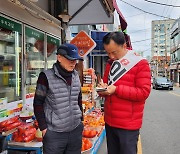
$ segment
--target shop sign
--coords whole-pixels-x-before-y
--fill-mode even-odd
[[[7,109],[7,97],[3,98],[0,98],[0,111],[3,110]]]
[[[60,45],[60,40],[50,36],[47,36],[47,42],[51,44],[54,44],[58,46]]]
[[[78,52],[81,57],[84,57],[91,51],[96,47],[96,44],[94,40],[84,31],[80,31],[74,38],[70,43],[76,45],[79,51]]]
[[[9,19],[5,18],[1,16],[0,17],[0,27],[10,30],[20,32],[18,33],[22,33],[22,28],[21,24],[20,24]]]
[[[36,38],[34,39],[40,40],[44,40],[44,34],[42,32],[32,29],[28,27],[25,27],[25,32],[26,36]]]

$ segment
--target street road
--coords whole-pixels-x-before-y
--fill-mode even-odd
[[[141,130],[141,135],[142,153],[145,154],[180,154],[180,88],[174,88],[174,90],[173,91],[163,90],[152,90],[150,96],[146,102],[144,115],[143,126]]]
[[[141,154],[141,150],[143,154],[180,154],[180,88],[174,88],[174,90],[173,91],[163,90],[154,90],[152,89],[150,96],[146,102],[145,107],[144,115],[143,126],[140,132],[141,140],[140,145],[142,146],[138,146],[139,150],[138,154]],[[101,146],[98,152],[98,154],[107,154],[106,142],[105,138],[104,141]]]

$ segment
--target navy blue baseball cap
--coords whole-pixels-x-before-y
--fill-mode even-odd
[[[83,58],[79,56],[78,52],[78,48],[74,45],[72,44],[66,43],[64,44],[63,44],[58,47],[56,55],[61,55],[70,60],[83,60]]]

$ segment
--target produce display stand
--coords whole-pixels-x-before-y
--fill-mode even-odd
[[[99,137],[96,139],[92,149],[91,148],[90,154],[95,154],[99,151],[98,150],[100,147],[102,143],[106,133],[105,134],[105,129],[103,129],[103,130]]]
[[[42,142],[39,142],[33,141],[25,143],[27,142],[18,142],[12,141],[12,135],[16,130],[17,132],[17,128],[11,130],[10,131],[4,132],[1,134],[6,137],[6,139],[8,142],[7,150],[24,151],[36,151],[36,154],[42,154]]]
[[[36,151],[36,154],[42,154],[42,142],[35,142],[33,141],[28,143],[18,142],[9,141],[8,144],[8,150],[13,150],[28,151]]]
[[[28,143],[20,142],[9,141],[8,144],[8,150],[12,150],[27,151],[36,151],[37,154],[41,154],[43,153],[42,150],[42,142],[35,142],[33,141]],[[97,154],[98,150],[100,147],[102,143],[106,133],[105,134],[105,130],[104,127],[100,135],[95,137],[91,139],[89,140],[91,140],[93,144],[92,148],[90,148],[90,149],[83,152],[81,153],[84,154]]]
[[[99,136],[97,138],[97,136],[91,139],[91,140],[93,144],[92,148],[91,148],[88,150],[82,152],[82,154],[97,154],[98,150],[100,147],[102,143],[106,133],[105,134],[105,130],[103,127],[103,130]]]
[[[82,77],[81,75],[82,80],[81,81],[83,86],[82,89],[82,94],[83,108],[83,112],[84,116],[89,115],[95,111],[99,110],[100,111],[102,109],[96,107],[98,106],[98,101],[96,101],[97,96],[95,88],[96,86],[96,81],[95,70],[91,69],[87,69],[82,71],[81,70]],[[3,136],[6,136],[6,141],[8,141],[7,150],[15,151],[28,152],[32,151],[37,153],[35,154],[41,154],[43,153],[42,146],[43,146],[42,142],[38,142],[34,140],[30,142],[16,142],[12,139],[13,133],[18,130],[17,126],[16,128],[9,131],[5,132],[2,133]],[[83,154],[96,154],[102,143],[106,133],[105,134],[105,129],[104,125],[100,126],[101,130],[97,132],[96,136],[92,138],[88,138],[91,142],[93,146],[89,149],[81,152]],[[0,117],[0,122],[11,118],[15,116],[19,116],[21,110],[23,106],[22,101],[11,103],[12,104],[11,106],[7,106],[7,113],[11,113],[13,113],[9,115],[4,113],[3,117]],[[26,99],[26,105],[33,104],[32,103],[33,97]],[[99,128],[99,126],[100,125],[92,124],[92,127]],[[97,117],[93,117],[95,118],[92,122],[93,124],[95,120],[99,119]],[[8,111],[11,108],[11,112]],[[32,121],[35,119],[31,119]],[[30,122],[25,121],[28,123]],[[13,106],[13,111],[12,109]]]
[[[81,90],[82,92],[82,99],[84,115],[84,130],[86,130],[85,126],[87,126],[87,131],[88,129],[88,128],[94,130],[98,131],[98,135],[92,138],[88,138],[91,142],[92,143],[92,147],[90,149],[83,151],[82,150],[82,154],[96,154],[102,143],[106,133],[105,132],[105,127],[98,122],[100,118],[101,117],[96,116],[96,112],[97,114],[98,110],[101,111],[100,99],[99,98],[96,91],[97,81],[98,79],[95,73],[95,70],[91,68],[87,68],[89,69],[83,69],[83,73],[82,86]],[[94,116],[94,120],[89,123],[87,122],[86,124],[86,120],[85,116],[88,116],[93,118]],[[101,128],[99,132],[98,127],[100,127]],[[101,112],[100,111],[102,117],[103,115],[103,113]],[[85,137],[86,139],[86,136]]]

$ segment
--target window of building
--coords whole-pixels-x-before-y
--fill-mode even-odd
[[[154,38],[158,38],[158,35],[154,35]]]
[[[179,35],[177,35],[174,37],[174,41],[176,48],[178,46],[179,42]]]
[[[161,44],[165,44],[165,40],[160,40],[159,44],[160,43]]]
[[[160,28],[164,28],[166,26],[164,24],[160,24]]]
[[[158,40],[156,38],[154,41],[155,44],[158,44]]]
[[[160,35],[160,39],[164,39],[166,37],[164,35]]]
[[[175,52],[177,52],[177,57],[179,63],[180,61],[180,49],[179,49]]]
[[[165,49],[165,46],[160,46],[160,49]]]
[[[165,33],[165,30],[164,29],[160,29],[160,33]]]

